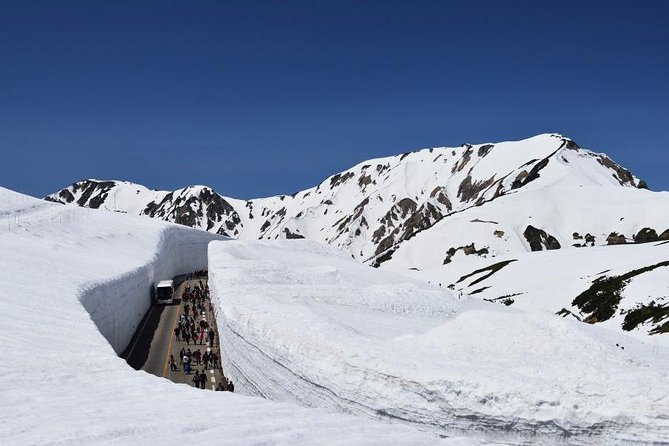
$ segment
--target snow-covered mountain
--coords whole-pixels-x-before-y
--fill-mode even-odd
[[[644,182],[605,155],[580,148],[573,140],[557,134],[545,134],[519,141],[427,149],[366,161],[328,178],[315,187],[293,194],[244,201],[222,196],[206,186],[192,186],[172,192],[151,190],[129,182],[84,180],[49,196],[48,200],[153,217],[243,239],[276,239],[309,238],[340,248],[362,263],[413,276],[499,303],[543,302],[543,310],[573,315],[589,322],[615,321],[619,329],[632,326],[624,321],[627,314],[615,311],[598,312],[574,298],[613,273],[624,274],[636,269],[652,267],[660,261],[647,249],[630,250],[612,249],[611,245],[669,241],[669,193],[649,191]],[[662,287],[654,287],[642,297],[624,295],[626,311],[651,309],[649,315],[665,314],[648,327],[651,317],[633,327],[646,336],[649,330],[657,330],[669,313],[657,310],[669,293]],[[537,251],[559,251],[565,270],[556,297],[546,301],[535,296],[547,294],[534,284],[532,274],[551,276],[550,264]],[[513,271],[515,279],[494,284],[498,272],[505,266],[505,272]],[[609,263],[622,254],[627,261],[615,268]],[[597,265],[596,272],[584,265]],[[535,266],[546,265],[540,272]]]
[[[569,139],[555,134],[538,136],[521,141],[474,145],[466,144],[456,148],[434,148],[366,161],[330,177],[315,187],[293,194],[244,201],[222,196],[207,186],[191,186],[171,192],[150,190],[143,186],[123,181],[83,180],[49,196],[49,200],[148,216],[182,224],[229,236],[249,239],[310,238],[350,251],[356,259],[368,262],[381,261],[405,241],[449,215],[490,202],[502,196],[538,189],[593,186],[643,188],[646,184],[604,155],[582,149]]]

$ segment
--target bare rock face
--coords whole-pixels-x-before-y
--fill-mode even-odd
[[[486,247],[477,250],[474,243],[469,244],[471,245],[462,246],[455,248],[451,247],[447,252],[447,255],[443,262],[444,265],[450,263],[453,256],[460,250],[466,255],[473,255],[484,256],[489,253],[489,249]]]
[[[540,251],[544,249],[551,250],[560,249],[561,245],[555,237],[545,232],[544,230],[536,228],[531,225],[528,225],[523,234],[529,244],[532,251]]]
[[[651,228],[646,227],[641,230],[635,235],[633,237],[635,243],[645,243],[658,241],[659,237],[655,230]]]
[[[624,235],[616,233],[617,232],[614,232],[610,233],[606,240],[608,246],[609,245],[616,245],[624,244],[628,243]]]
[[[108,199],[109,192],[118,184],[114,181],[83,180],[72,184],[69,188],[63,189],[56,194],[51,195],[46,198],[50,201],[64,203],[70,203],[76,200],[76,204],[82,207],[87,207],[97,209]]]
[[[596,241],[596,240],[595,236],[594,236],[589,233],[587,234],[586,234],[584,239],[585,241],[585,245],[590,244],[590,246],[594,246]]]
[[[294,233],[289,230],[288,228],[284,228],[284,231],[286,239],[303,239],[306,238],[297,232]]]

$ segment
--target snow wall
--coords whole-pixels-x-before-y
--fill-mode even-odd
[[[101,333],[108,341],[117,354],[123,352],[130,342],[141,321],[151,305],[151,290],[160,280],[169,279],[181,274],[207,268],[207,244],[213,240],[221,240],[221,237],[206,232],[174,227],[165,229],[161,235],[154,257],[149,263],[126,274],[103,283],[84,285],[80,291],[80,300]]]

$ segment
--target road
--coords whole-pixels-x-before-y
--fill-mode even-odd
[[[204,315],[217,335],[213,346],[206,341],[201,345],[186,344],[186,342],[177,340],[173,332],[177,322],[184,309],[182,295],[187,286],[194,287],[201,279],[206,285],[206,278],[200,279],[186,280],[182,277],[180,281],[178,277],[175,282],[181,281],[175,293],[175,303],[171,305],[153,305],[142,320],[138,329],[126,350],[121,355],[127,362],[131,366],[137,370],[143,370],[154,375],[169,379],[174,382],[187,384],[193,386],[192,375],[185,375],[179,362],[179,353],[182,348],[189,348],[194,352],[198,349],[203,353],[207,351],[214,351],[220,359],[220,352],[218,348],[218,333],[215,319],[207,307]],[[206,389],[214,389],[221,382],[226,382],[221,368],[206,370],[207,379]],[[168,363],[170,355],[175,355],[178,371],[171,371]],[[193,364],[193,370],[203,371],[204,367]]]

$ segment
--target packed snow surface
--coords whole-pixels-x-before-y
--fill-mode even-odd
[[[4,445],[86,445],[281,444],[328,445],[371,444],[469,444],[473,440],[441,439],[432,433],[420,432],[412,427],[372,421],[362,418],[224,392],[202,391],[131,369],[116,353],[125,347],[149,304],[149,290],[156,281],[206,266],[206,244],[219,236],[153,220],[44,202],[0,188],[0,303],[0,356],[5,360],[0,372],[0,443]]]
[[[544,442],[563,440],[576,443],[664,442],[669,438],[669,350],[645,344],[619,333],[541,311],[521,310],[452,294],[441,288],[361,265],[335,249],[310,241],[234,241],[212,243],[209,247],[210,284],[219,315],[224,367],[243,392],[310,406],[332,408],[373,417],[402,420],[449,432],[459,430],[518,434]],[[620,349],[621,339],[635,348]]]

